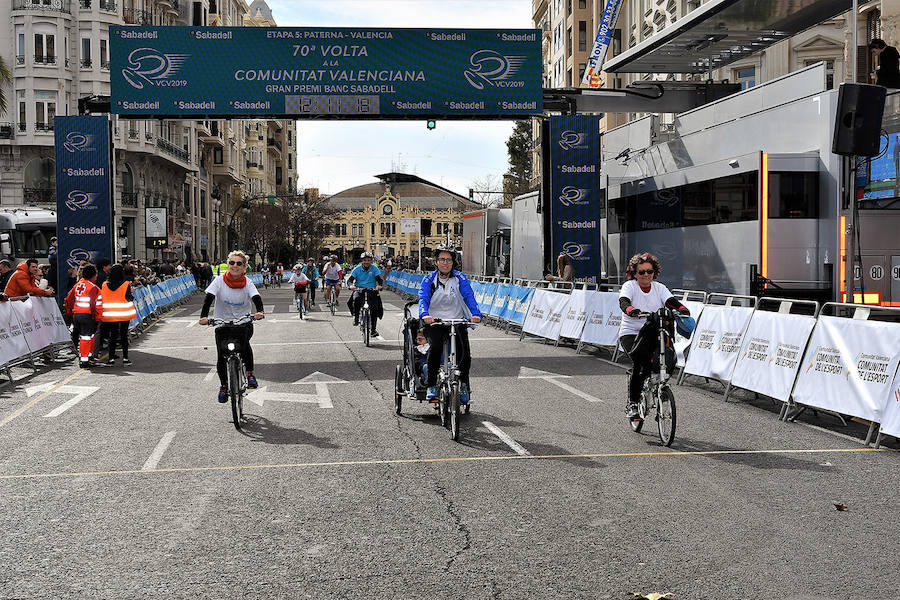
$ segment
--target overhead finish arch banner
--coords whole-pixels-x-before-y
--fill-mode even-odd
[[[541,114],[543,109],[541,35],[538,29],[399,29],[353,28],[194,27],[178,26],[145,27],[110,26],[110,55],[111,111],[116,114],[160,118],[248,116],[308,118],[512,118]]]

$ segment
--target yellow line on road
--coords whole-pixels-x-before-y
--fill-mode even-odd
[[[70,381],[84,373],[87,369],[80,369],[50,389],[42,394],[36,397],[7,417],[0,421],[0,428],[16,418],[21,414],[26,411],[38,402],[51,394]]]
[[[734,450],[704,451],[669,451],[535,455],[509,455],[495,456],[368,460],[296,463],[239,465],[172,468],[163,468],[151,470],[121,470],[20,474],[0,475],[0,480],[21,479],[59,478],[68,477],[176,473],[279,469],[291,469],[325,467],[394,465],[463,462],[483,462],[521,460],[538,460],[659,456],[683,456],[736,455],[771,454],[810,454],[872,452],[899,452],[888,448],[835,448],[829,449]]]

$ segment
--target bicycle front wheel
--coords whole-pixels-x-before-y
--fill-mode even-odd
[[[243,395],[241,382],[239,358],[235,355],[228,358],[227,369],[228,393],[232,411],[233,423],[236,429],[240,431],[242,426],[243,416],[242,407]]]
[[[370,346],[370,341],[369,314],[368,310],[364,309],[362,317],[360,320],[363,331],[364,342],[367,347]]]
[[[332,290],[329,301],[329,306],[331,313],[332,316],[334,316],[336,311],[336,306],[335,296]]]
[[[660,389],[657,410],[657,423],[660,440],[664,446],[670,447],[674,439],[676,427],[676,407],[674,395],[669,387],[665,386]]]
[[[445,384],[441,384],[439,388],[439,408],[441,423],[443,427],[449,427],[449,390]]]
[[[450,438],[454,441],[459,441],[460,417],[460,402],[459,400],[460,392],[458,383],[454,383],[450,387],[449,418],[449,426]]]

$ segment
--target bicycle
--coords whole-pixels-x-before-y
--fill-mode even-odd
[[[267,289],[270,282],[270,275],[266,272],[264,272],[263,275],[262,283],[264,288]]]
[[[443,363],[438,374],[439,402],[439,409],[442,426],[448,427],[451,440],[458,441],[459,433],[461,409],[460,396],[460,372],[457,364],[456,345],[456,327],[461,326],[468,326],[470,321],[463,319],[435,319],[432,325],[441,325],[450,327],[450,331],[444,343]],[[468,402],[465,406],[465,413],[469,414],[470,408]]]
[[[371,311],[369,303],[369,294],[373,293],[377,294],[378,292],[371,288],[358,288],[356,292],[364,294],[363,306],[360,309],[359,322],[365,345],[370,347],[370,339],[371,333],[370,329]]]
[[[297,292],[295,289],[295,300],[296,306],[300,320],[303,320],[303,316],[305,303],[304,299],[305,293],[303,292]]]
[[[334,316],[336,311],[336,306],[335,291],[334,286],[328,286],[326,292],[326,304],[329,308],[332,316]]]
[[[246,393],[248,384],[245,366],[240,354],[241,348],[236,339],[227,339],[225,343],[226,353],[226,386],[230,403],[235,428],[240,431],[245,420],[243,410],[243,400]],[[209,318],[208,326],[222,325],[228,327],[240,326],[252,320],[252,315],[248,314],[233,320],[226,320]]]
[[[676,404],[674,394],[668,383],[670,376],[665,367],[667,349],[674,353],[673,334],[675,319],[683,317],[667,307],[651,313],[640,311],[636,318],[647,317],[649,322],[657,325],[659,344],[659,354],[651,355],[651,373],[643,388],[638,406],[638,417],[630,419],[631,428],[636,434],[640,432],[647,417],[654,410],[660,442],[668,448],[673,443],[676,427]],[[629,377],[633,375],[633,369],[628,371]]]

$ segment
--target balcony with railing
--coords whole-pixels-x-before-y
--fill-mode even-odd
[[[165,154],[175,158],[186,164],[190,164],[191,160],[191,154],[188,150],[175,146],[174,144],[163,138],[157,138],[156,141],[157,147]]]
[[[25,205],[39,205],[56,204],[55,188],[23,188],[23,200]]]
[[[79,5],[80,9],[85,10],[87,10],[91,8],[92,4],[92,0],[79,0]]]
[[[89,58],[84,58],[80,60],[80,65],[82,69],[90,69],[92,66],[92,60]]]
[[[138,202],[139,192],[135,191],[128,192],[122,192],[121,205],[124,208],[138,208]]]
[[[282,152],[282,145],[280,141],[273,137],[269,137],[267,141],[267,148],[271,151],[276,155],[280,157]]]
[[[136,129],[129,129],[128,132],[128,136],[129,140],[138,140],[140,132]]]
[[[248,169],[253,168],[257,169],[260,168],[260,163],[256,160],[247,160],[246,162],[246,166]]]
[[[123,10],[123,19],[126,25],[137,25],[141,26],[152,25],[153,16],[152,11],[147,11],[139,9],[127,8]]]
[[[52,55],[36,54],[34,57],[34,64],[39,65],[46,65],[55,66],[57,61],[56,56]]]
[[[54,125],[52,121],[48,122],[35,122],[35,131],[39,133],[49,133],[54,131]]]
[[[18,10],[56,12],[71,14],[71,4],[70,0],[13,0],[12,5],[13,11]]]
[[[100,0],[99,5],[100,10],[110,12],[116,12],[117,8],[117,3],[113,0]]]
[[[16,67],[17,66],[21,66],[25,64],[25,56],[23,55],[16,55],[15,60]]]

